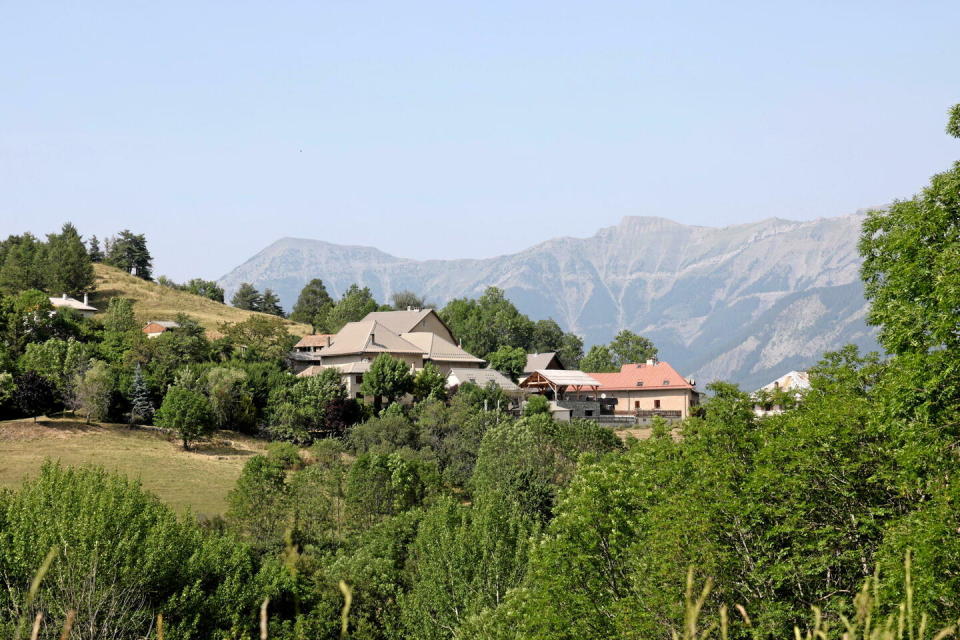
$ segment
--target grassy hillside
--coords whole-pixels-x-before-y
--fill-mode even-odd
[[[219,324],[225,322],[240,322],[257,313],[238,309],[196,295],[166,287],[134,277],[121,270],[102,264],[95,264],[96,282],[97,289],[92,296],[91,303],[101,310],[105,310],[111,297],[124,297],[134,300],[134,309],[138,319],[145,322],[149,320],[173,320],[178,313],[182,312],[194,317],[206,330],[216,330]],[[288,330],[295,335],[305,335],[311,332],[310,326],[286,320]]]
[[[180,512],[190,511],[210,516],[224,513],[227,498],[248,457],[264,450],[265,442],[230,432],[219,432],[210,443],[198,444],[194,450],[184,452],[177,442],[154,430],[129,429],[121,425],[87,425],[80,421],[42,418],[36,425],[30,420],[0,422],[0,446],[3,462],[0,466],[0,487],[18,488],[25,478],[36,474],[45,459],[58,460],[63,464],[71,466],[94,464],[139,480],[145,487]]]

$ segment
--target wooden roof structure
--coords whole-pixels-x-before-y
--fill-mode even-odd
[[[553,392],[555,397],[560,398],[568,391],[572,391],[578,394],[585,390],[595,392],[600,386],[600,382],[583,372],[574,370],[536,370],[519,383],[520,388],[542,393],[549,390]]]

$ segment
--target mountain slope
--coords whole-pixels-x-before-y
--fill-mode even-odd
[[[370,287],[377,299],[387,299],[392,292],[411,288],[440,306],[453,297],[477,296],[489,285],[500,286],[521,310],[535,319],[549,317],[583,336],[587,344],[609,341],[620,328],[628,328],[655,339],[663,358],[704,382],[714,379],[732,379],[752,389],[788,369],[810,366],[823,351],[850,342],[875,349],[872,332],[864,324],[865,304],[858,276],[859,262],[856,245],[863,214],[803,222],[775,219],[720,228],[688,226],[660,218],[628,217],[588,238],[556,238],[515,254],[479,260],[412,260],[395,257],[372,248],[341,246],[319,241],[285,238],[274,243],[220,280],[229,295],[244,281],[276,290],[286,308],[290,308],[304,283],[315,276],[323,279],[331,293],[340,294],[354,281]]]

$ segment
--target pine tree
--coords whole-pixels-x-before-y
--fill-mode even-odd
[[[94,289],[94,272],[88,251],[74,225],[69,222],[63,225],[61,233],[48,235],[45,269],[48,290],[53,295],[65,293],[74,297]]]
[[[260,311],[262,307],[263,298],[257,289],[249,283],[243,282],[239,288],[231,299],[232,306],[241,309],[252,311]]]
[[[148,250],[145,235],[141,234],[135,234],[128,230],[124,230],[108,242],[105,259],[106,263],[129,272],[145,280],[152,280],[152,257]]]
[[[327,312],[332,308],[334,303],[321,279],[312,279],[302,289],[290,315],[290,319],[307,324],[311,324],[315,327],[325,325]]]
[[[149,422],[153,416],[154,410],[149,390],[144,380],[139,363],[136,368],[131,394],[131,403],[130,420],[131,424]]]
[[[98,237],[94,235],[90,237],[89,243],[88,254],[91,262],[96,263],[102,262],[104,258],[104,254],[100,247]]]
[[[280,317],[285,317],[285,314],[280,304],[279,297],[268,287],[263,293],[261,301],[260,310],[261,312]]]

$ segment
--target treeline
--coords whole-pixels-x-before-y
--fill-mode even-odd
[[[146,246],[145,237],[126,230],[106,240],[106,249],[102,251],[95,235],[86,244],[73,224],[66,223],[59,234],[48,234],[45,242],[29,233],[17,236],[13,235],[0,242],[0,293],[12,294],[31,289],[44,291],[51,295],[67,294],[74,297],[95,290],[93,262],[101,262],[129,271],[135,271],[138,276],[147,280],[151,279],[152,259]]]

